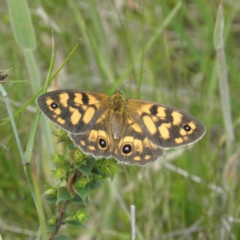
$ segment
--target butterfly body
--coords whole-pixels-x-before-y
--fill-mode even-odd
[[[201,122],[192,116],[180,110],[167,106],[149,101],[137,99],[125,99],[120,91],[116,91],[112,96],[108,96],[102,93],[94,92],[70,90],[60,90],[42,94],[38,99],[38,104],[42,112],[51,120],[68,132],[75,145],[83,151],[96,157],[103,157],[107,158],[112,157],[123,163],[143,165],[154,161],[164,155],[164,149],[174,148],[192,143],[200,139],[205,134],[205,127]]]
[[[121,135],[122,127],[123,129],[123,124],[126,119],[126,109],[125,111],[126,106],[126,102],[121,93],[120,92],[116,92],[115,94],[110,97],[109,102],[109,106],[108,108],[109,114],[107,114],[109,117],[109,121],[111,125],[111,128],[114,139],[119,139]]]

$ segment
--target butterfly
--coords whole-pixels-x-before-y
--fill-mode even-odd
[[[122,163],[130,164],[145,165],[156,160],[164,155],[165,149],[175,148],[196,142],[205,134],[205,127],[199,120],[181,110],[150,101],[138,99],[125,99],[119,89],[112,96],[97,92],[70,90],[57,90],[40,95],[37,100],[38,105],[42,113],[52,121],[68,132],[69,136],[76,146],[81,149],[84,153],[92,155],[97,158],[103,157],[108,158],[112,157]]]

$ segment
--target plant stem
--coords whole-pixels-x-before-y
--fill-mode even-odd
[[[60,206],[58,211],[55,227],[55,229],[50,233],[49,240],[53,240],[58,233],[59,230],[63,222],[64,215],[67,209],[68,205],[70,202],[68,199],[67,201],[63,201]]]
[[[63,201],[60,205],[60,206],[58,210],[56,222],[55,227],[55,229],[50,233],[49,240],[53,240],[58,233],[59,230],[63,222],[63,219],[68,206],[71,201],[72,200],[66,200],[68,201]],[[76,170],[73,174],[69,175],[68,182],[68,189],[69,193],[73,196],[74,192],[72,186],[79,178],[80,177],[82,173],[78,170]]]

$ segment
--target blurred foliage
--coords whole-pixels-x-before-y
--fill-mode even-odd
[[[223,1],[225,21],[224,29],[225,51],[229,81],[231,111],[235,137],[230,154],[226,149],[226,136],[224,127],[216,65],[216,57],[213,41],[214,28],[219,1],[208,0],[184,1],[123,1],[119,0],[107,1],[90,0],[86,1],[48,1],[44,0],[27,1],[27,7],[31,18],[34,36],[30,41],[36,41],[36,48],[29,49],[17,42],[13,29],[13,17],[9,10],[11,0],[1,2],[0,46],[1,50],[0,70],[13,69],[8,72],[8,77],[3,85],[8,95],[14,113],[33,97],[45,83],[50,66],[53,35],[55,47],[55,60],[52,75],[60,67],[76,44],[81,39],[79,46],[52,83],[48,90],[67,88],[104,92],[111,95],[115,90],[112,85],[118,88],[131,79],[121,90],[125,97],[136,97],[156,101],[183,109],[200,119],[206,125],[207,134],[190,149],[186,147],[167,152],[163,159],[144,167],[120,165],[122,172],[117,174],[112,181],[107,181],[93,191],[86,192],[80,191],[88,200],[85,210],[73,204],[69,208],[66,217],[71,213],[77,213],[69,221],[79,219],[84,222],[86,228],[66,225],[60,230],[61,234],[76,239],[130,239],[130,205],[134,204],[136,208],[137,239],[239,239],[240,209],[240,201],[238,173],[239,169],[239,142],[240,138],[239,99],[240,50],[239,46],[240,30],[240,6],[237,0]],[[3,239],[34,239],[40,225],[40,217],[36,208],[39,204],[38,200],[34,202],[15,141],[10,123],[0,125],[0,176],[0,234]],[[56,144],[59,139],[51,134],[52,125],[42,117],[34,141],[34,147],[29,169],[35,182],[35,192],[40,192],[45,222],[54,223],[55,208],[45,200],[44,192],[56,189],[68,170],[64,166],[60,172],[59,164],[62,155],[68,154],[63,143]],[[15,117],[19,135],[24,149],[28,143],[30,127],[36,112],[36,106],[34,102]],[[0,118],[4,123],[8,116],[5,104],[1,95],[0,100]],[[82,187],[86,182],[83,177],[77,186]],[[111,171],[115,172],[115,163],[110,161]],[[23,29],[19,34],[28,34]],[[95,164],[102,165],[100,159]],[[176,12],[171,15],[176,6]],[[139,75],[143,70],[149,70]],[[15,81],[28,80],[23,82]]]

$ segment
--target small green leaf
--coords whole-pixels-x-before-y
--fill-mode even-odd
[[[111,180],[113,180],[115,174],[119,173],[123,171],[121,167],[120,169],[120,167],[115,161],[113,162],[109,162],[109,164],[107,166],[108,174]]]
[[[47,228],[47,231],[50,232],[54,230],[55,229],[55,225],[52,225],[46,224]]]
[[[45,196],[56,196],[57,194],[57,189],[53,187],[49,186],[46,187],[47,189],[44,193]]]
[[[82,210],[79,210],[76,212],[75,213],[73,216],[75,220],[79,222],[83,222],[87,220],[89,217],[89,216],[85,209],[80,209]]]
[[[60,187],[58,191],[57,199],[57,203],[59,203],[59,202],[68,200],[72,199],[72,197],[68,191],[66,187]]]
[[[65,142],[69,140],[69,138],[67,132],[66,132],[59,127],[58,126],[54,126],[52,130],[53,130],[52,132],[54,136],[58,137],[58,141],[57,143],[61,142]]]
[[[96,171],[92,171],[96,175],[101,176],[99,177],[103,178],[101,179],[110,177],[112,181],[112,178],[113,180],[115,174],[121,172],[122,170],[122,168],[117,164],[116,160],[112,159],[107,159],[109,160],[103,159],[98,161],[97,161],[95,166],[96,168],[99,172],[98,175]],[[93,169],[95,170],[95,168]]]
[[[76,186],[74,187],[80,187],[85,188],[86,184],[87,185],[89,181],[85,176],[81,176],[83,177],[80,177],[74,185]]]
[[[78,162],[83,163],[83,161],[85,166],[86,164],[86,157],[83,153],[79,148],[75,148],[73,153],[73,157],[75,161],[76,162]]]
[[[66,222],[67,224],[75,226],[79,226],[85,228],[87,227],[82,223],[76,221],[70,220]]]
[[[79,163],[79,162],[75,164],[76,169],[77,168],[84,174],[85,174],[88,178],[90,174],[92,169],[95,162],[95,159],[94,158],[90,156],[90,157],[87,158],[86,165],[84,165],[81,163]]]
[[[56,164],[54,165],[60,166],[64,166],[65,160],[64,162],[64,157],[63,156],[56,153],[53,153],[51,156],[51,160]]]
[[[92,181],[88,183],[88,187],[89,186],[91,190],[93,190],[97,188],[101,185],[101,182],[95,179],[95,180]]]
[[[65,177],[66,175],[66,170],[62,168],[58,168],[58,169],[53,170],[53,175],[55,179],[59,180]]]
[[[56,203],[57,199],[57,189],[52,187],[48,187],[48,188],[43,194],[44,199],[49,202],[52,203]]]
[[[63,159],[64,157],[65,162],[70,162],[72,158],[71,153],[69,151],[65,151],[63,154]]]
[[[86,211],[85,209],[81,209],[76,212],[71,216],[66,218],[65,220],[67,224],[69,224],[77,226],[81,226],[85,227],[85,225],[83,224],[89,217],[89,216]]]
[[[55,216],[51,217],[47,222],[47,224],[51,226],[56,224],[56,220]]]
[[[71,201],[77,204],[86,204],[87,202],[87,201],[86,199],[84,203],[83,199],[77,194],[75,194],[73,199]]]
[[[75,149],[75,145],[73,144],[68,144],[67,147],[68,150],[73,151]]]
[[[44,196],[44,199],[48,202],[54,204],[56,204],[57,200],[57,197],[49,196]]]
[[[85,203],[86,198],[88,195],[90,191],[90,186],[88,185],[86,185],[85,188],[81,187],[75,187],[73,188],[74,190],[83,200]]]

